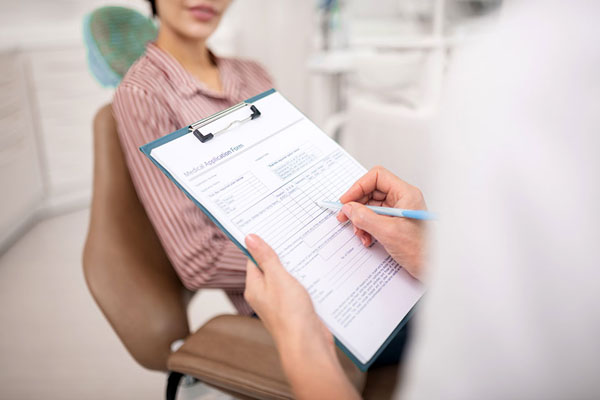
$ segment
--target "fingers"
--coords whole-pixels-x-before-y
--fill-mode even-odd
[[[363,230],[358,228],[357,226],[353,225],[354,234],[360,239],[363,245],[368,247],[372,242],[372,238],[370,234],[367,232]],[[340,213],[346,218],[348,218],[341,211]]]
[[[355,233],[357,237],[361,240],[362,244],[366,247],[370,246],[373,242],[372,237],[369,233],[361,229],[357,229]]]
[[[245,242],[248,250],[260,267],[265,275],[275,273],[281,269],[281,264],[277,255],[274,251],[263,239],[258,236],[253,234],[248,234],[245,239]]]
[[[261,269],[260,269],[250,260],[248,260],[246,271],[246,285],[244,293],[244,297],[257,313],[260,306],[257,302],[257,298],[260,297],[260,293],[265,293],[265,280],[277,270],[276,266],[280,263],[276,254],[269,245],[256,235],[251,234],[245,237],[245,242],[248,250]]]
[[[264,279],[264,276],[261,270],[250,260],[248,259],[246,269],[246,287],[250,286],[261,285]]]
[[[393,190],[400,191],[409,185],[397,177],[389,171],[382,167],[377,166],[371,169],[350,187],[346,193],[340,197],[340,202],[345,203],[353,201],[363,203],[367,200],[373,197],[373,192],[378,192],[378,200],[382,200],[386,194]]]
[[[246,284],[244,292],[244,297],[250,304],[254,309],[256,305],[254,303],[258,294],[264,292],[264,275],[254,263],[250,260],[248,260],[246,268]]]
[[[360,201],[356,202],[358,203],[371,206],[377,206],[392,207],[395,205],[393,204],[388,204],[384,201],[375,198],[375,194],[378,192],[374,192],[374,198],[365,202]],[[336,217],[338,221],[343,223],[347,221],[348,221],[348,217],[340,210],[336,216]]]
[[[342,212],[352,223],[359,230],[365,231],[366,235],[362,233],[359,235],[357,234],[365,246],[370,245],[371,241],[370,235],[371,235],[380,240],[390,229],[390,224],[394,223],[393,219],[394,218],[377,214],[363,205],[355,202],[345,204],[342,208]]]

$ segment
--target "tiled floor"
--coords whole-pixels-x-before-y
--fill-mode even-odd
[[[44,221],[38,224],[0,258],[0,399],[163,399],[165,376],[161,373],[146,371],[135,363],[129,356],[91,298],[84,283],[81,265],[81,254],[86,232],[88,214],[86,210]],[[190,308],[191,325],[195,328],[214,315],[233,312],[233,308],[221,291],[207,290],[196,296]],[[200,395],[201,399],[217,397]]]

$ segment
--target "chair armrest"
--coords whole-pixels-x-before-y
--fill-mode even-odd
[[[249,317],[232,315],[224,315],[213,318],[192,335],[188,337],[183,345],[168,358],[168,369],[193,376],[206,383],[227,391],[254,398],[265,399],[292,399],[293,395],[282,368],[274,341],[259,319]],[[339,352],[340,361],[349,378],[360,393],[364,387],[366,375],[360,371],[343,353]]]

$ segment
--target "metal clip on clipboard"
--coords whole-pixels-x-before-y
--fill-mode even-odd
[[[253,120],[261,116],[261,114],[257,107],[244,102],[242,102],[207,118],[200,120],[192,124],[188,127],[188,131],[193,133],[195,137],[199,139],[203,143],[208,141],[216,135],[226,131],[237,125]],[[223,117],[248,106],[250,107],[251,115],[240,120],[233,121],[225,127],[217,132],[204,134],[199,129]]]

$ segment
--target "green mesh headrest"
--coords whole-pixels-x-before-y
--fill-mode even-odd
[[[129,68],[144,52],[147,43],[155,39],[158,31],[151,19],[134,10],[122,7],[109,6],[97,9],[85,17],[84,24],[84,39],[87,50],[88,60],[92,73],[103,86],[117,86]]]

